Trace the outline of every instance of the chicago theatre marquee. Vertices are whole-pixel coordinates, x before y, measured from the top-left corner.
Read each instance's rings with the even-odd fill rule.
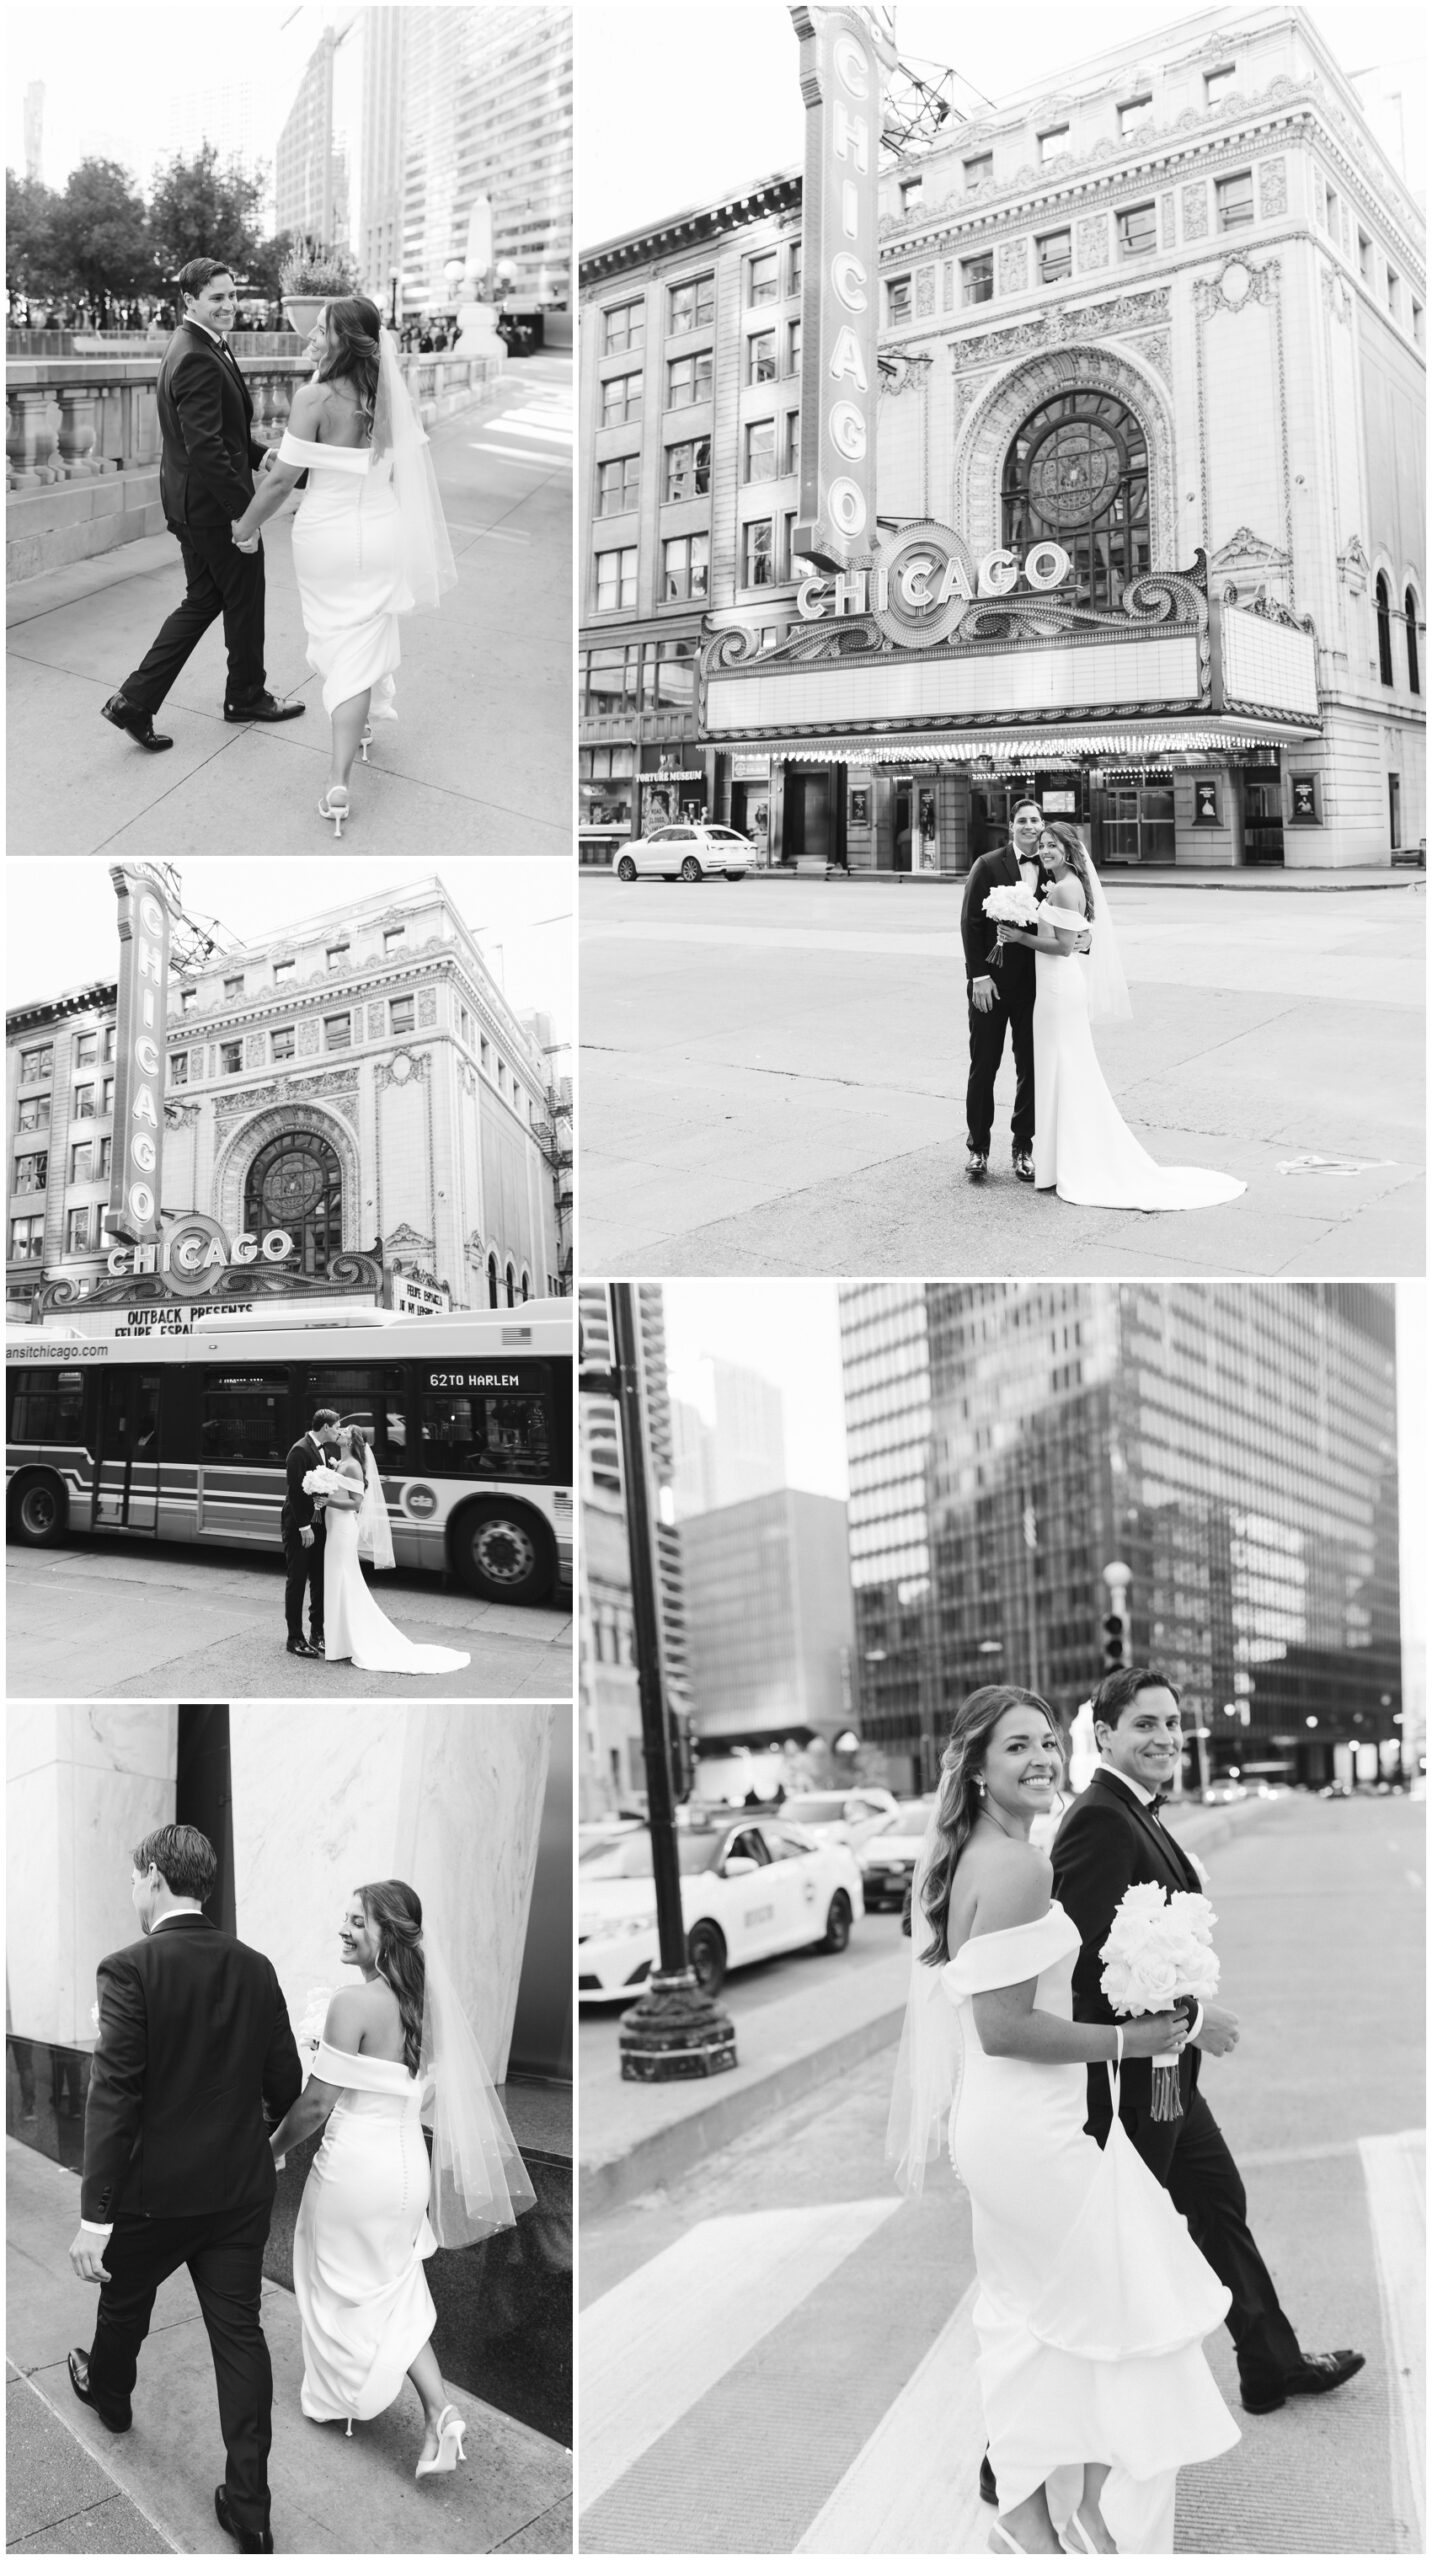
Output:
[[[583,261],[585,572],[581,746],[585,859],[608,858],[651,823],[702,813],[746,829],[777,862],[951,874],[1005,833],[1017,797],[1079,822],[1101,864],[1384,866],[1425,834],[1424,251],[1419,209],[1307,15],[1281,9],[1204,12],[1087,61],[1056,90],[1032,90],[881,164],[887,58],[880,10],[794,7],[807,140],[804,170],[593,249]]]
[[[115,867],[119,933],[118,977],[12,1010],[7,1019],[10,1163],[7,1317],[148,1327],[185,1321],[185,1310],[300,1298],[320,1322],[327,1308],[357,1301],[418,1313],[513,1304],[569,1288],[570,1088],[553,1074],[547,1018],[513,1014],[437,877],[339,909],[240,950],[180,951],[176,881],[159,866]]]

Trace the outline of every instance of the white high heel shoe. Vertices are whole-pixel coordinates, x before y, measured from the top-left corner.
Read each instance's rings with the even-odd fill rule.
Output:
[[[373,739],[373,733],[371,724],[366,724],[359,740],[359,749],[362,761],[367,764],[369,760],[368,749]]]
[[[1060,2539],[1065,2551],[1074,2554],[1097,2554],[1097,2548],[1090,2539],[1076,2510],[1071,2513],[1060,2532]]]
[[[318,814],[333,825],[335,838],[341,840],[343,826],[350,814],[348,790],[343,786],[330,785],[323,798],[318,805]]]
[[[466,2462],[465,2446],[466,2422],[448,2403],[440,2414],[438,2425],[438,2447],[433,2457],[420,2456],[415,2469],[415,2477],[420,2480],[430,2474],[453,2471],[458,2461]]]

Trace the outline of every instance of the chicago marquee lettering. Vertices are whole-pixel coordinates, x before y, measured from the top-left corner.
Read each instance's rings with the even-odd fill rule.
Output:
[[[161,1179],[164,1048],[171,921],[169,906],[158,886],[142,872],[115,865],[111,874],[119,902],[120,963],[116,1028],[116,1080],[111,1194],[105,1221],[109,1231],[138,1244],[158,1234]]]
[[[286,1261],[294,1252],[294,1239],[288,1231],[274,1229],[260,1236],[248,1231],[229,1239],[220,1231],[211,1231],[207,1223],[202,1229],[182,1224],[156,1241],[111,1249],[106,1257],[109,1275],[116,1278],[175,1272],[190,1278],[211,1270],[250,1265],[261,1259],[274,1263]]]
[[[838,569],[868,549],[875,513],[874,480],[878,234],[878,169],[882,75],[870,13],[858,6],[809,8],[797,5],[791,11],[800,42],[800,80],[807,111],[803,214],[804,242],[800,435],[800,504],[794,546],[801,556]]]
[[[1032,546],[1021,561],[1010,549],[992,550],[976,564],[963,541],[944,527],[924,527],[881,546],[894,556],[876,559],[871,567],[845,570],[831,579],[807,577],[797,590],[797,611],[806,621],[870,614],[899,646],[928,646],[951,635],[965,603],[1014,593],[1022,575],[1027,592],[1048,592],[1063,585],[1073,570],[1070,555],[1058,544],[1047,540]]]

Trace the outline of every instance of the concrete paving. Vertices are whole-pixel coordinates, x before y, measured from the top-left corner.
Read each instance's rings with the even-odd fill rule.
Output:
[[[568,1700],[572,1693],[572,1624],[567,1593],[541,1608],[506,1607],[442,1585],[439,1577],[405,1569],[373,1578],[378,1604],[413,1642],[447,1644],[472,1656],[467,1669],[405,1679],[287,1654],[284,1628],[282,1559],[130,1541],[117,1546],[82,1544],[39,1550],[11,1546],[7,1559],[7,1692],[13,1698],[291,1697],[296,1701],[404,1696]]]
[[[586,2397],[579,2446],[583,2551],[982,2553],[990,2530],[975,2478],[983,2438],[971,2316],[975,2278],[968,2197],[942,2166],[892,2212],[883,2149],[892,2062],[888,2050],[812,2090],[698,2165],[682,2181],[584,2225],[583,2370],[615,2375],[630,2311],[634,2361],[659,2338],[660,2430],[614,2385]],[[1230,2341],[1223,2330],[1208,2341],[1209,2362],[1243,2432],[1233,2452],[1180,2478],[1174,2548],[1182,2552],[1414,2552],[1426,2550],[1420,2463],[1426,2380],[1421,2295],[1425,2202],[1422,2065],[1424,1806],[1399,1798],[1330,1803],[1298,1795],[1209,1854],[1225,1996],[1244,2024],[1238,2055],[1205,2065],[1204,2086],[1247,2184],[1250,2221],[1304,2347],[1359,2346],[1368,2366],[1341,2391],[1256,2418],[1241,2411]],[[729,2268],[751,2276],[721,2324],[705,2319]]]
[[[212,2364],[195,2294],[184,2270],[161,2287],[141,2359],[132,2430],[114,2437],[73,2398],[64,2358],[70,2345],[88,2346],[93,2327],[93,2293],[74,2278],[65,2255],[78,2223],[79,2186],[74,2174],[7,2139],[7,2313],[10,2357],[20,2377],[7,2392],[8,2547],[69,2552],[230,2551],[213,2512],[213,2490],[225,2473]],[[302,2355],[297,2306],[285,2288],[264,2282],[262,2317],[274,2369],[274,2437],[269,2469],[276,2550],[305,2553],[571,2551],[571,2457],[564,2448],[455,2386],[449,2396],[468,2421],[467,2463],[419,2484],[412,2472],[421,2441],[421,2411],[410,2389],[372,2424],[356,2423],[353,2435],[305,2420],[299,2406]]]
[[[356,766],[342,852],[539,853],[566,857],[571,847],[571,358],[547,353],[506,368],[483,403],[435,424],[430,440],[460,579],[436,610],[404,618],[395,723],[378,724],[370,767]],[[232,727],[222,721],[225,657],[218,623],[191,656],[156,725],[175,740],[169,752],[150,756],[100,720],[99,707],[138,660],[183,590],[178,548],[167,532],[9,588],[8,823],[12,852],[177,858],[201,852],[314,853],[335,845],[315,806],[326,784],[329,730],[318,679],[309,668],[290,553],[292,501],[265,530],[267,671],[273,693],[305,702],[305,718],[272,729]]]
[[[1109,886],[1135,1018],[1098,1029],[1099,1058],[1124,1118],[1160,1162],[1213,1166],[1248,1183],[1243,1197],[1215,1210],[1154,1214],[1074,1208],[1014,1182],[1008,1158],[1012,1063],[1000,1075],[990,1179],[973,1190],[963,1175],[967,1024],[957,906],[947,891],[922,885],[879,897],[843,883],[633,884],[589,877],[581,889],[583,1263],[600,1274],[1198,1277],[1412,1275],[1424,1270],[1423,979],[1424,888],[1420,875],[1398,875],[1398,888],[1322,897],[1252,889],[1233,899],[1115,879]]]

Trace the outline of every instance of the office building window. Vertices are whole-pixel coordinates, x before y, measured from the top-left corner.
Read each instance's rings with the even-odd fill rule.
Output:
[[[1227,64],[1204,74],[1205,105],[1209,107],[1213,106],[1233,88],[1236,78],[1236,64]]]
[[[696,643],[690,640],[674,639],[647,646],[644,680],[651,708],[660,711],[677,711],[689,715],[693,710]]]
[[[1387,310],[1395,321],[1399,315],[1399,300],[1400,280],[1396,272],[1390,266],[1386,268],[1385,285],[1385,297]]]
[[[168,1059],[169,1081],[171,1088],[186,1085],[189,1080],[189,1053],[185,1052],[172,1053]]]
[[[326,969],[331,973],[341,969],[346,965],[349,954],[349,946],[345,944],[327,947],[326,956]]]
[[[776,335],[773,329],[752,334],[747,341],[747,359],[746,380],[749,385],[775,380],[777,368]]]
[[[412,1034],[415,1027],[415,997],[410,995],[391,999],[389,1007],[390,1023],[390,1035],[403,1038]]]
[[[48,1172],[48,1150],[21,1154],[16,1156],[13,1188],[17,1196],[42,1192],[46,1187]]]
[[[223,984],[223,993],[226,1003],[243,999],[245,982],[242,974],[225,977]]]
[[[182,1014],[188,1014],[194,1011],[197,1000],[197,990],[192,986],[183,986],[179,992],[180,1010]]]
[[[296,964],[292,958],[273,961],[273,983],[278,986],[294,978]]]
[[[609,355],[640,350],[644,342],[644,301],[639,298],[608,309],[605,314],[603,353]]]
[[[663,543],[662,600],[671,601],[705,597],[709,591],[709,534],[697,533],[670,538]]]
[[[603,611],[634,608],[636,602],[638,553],[635,545],[630,547],[599,552],[596,556],[596,610]]]
[[[714,359],[710,349],[690,356],[670,360],[667,369],[667,409],[676,409],[692,405],[711,396]]]
[[[1132,258],[1153,252],[1157,244],[1157,221],[1155,204],[1151,201],[1145,204],[1121,210],[1117,220],[1119,250],[1121,258]]]
[[[799,463],[799,444],[800,414],[798,410],[791,410],[785,414],[783,430],[781,469],[783,476],[789,476],[797,471]]]
[[[33,1132],[49,1128],[50,1097],[37,1095],[22,1099],[19,1104],[17,1125],[20,1133]]]
[[[1420,693],[1420,668],[1418,642],[1417,602],[1414,590],[1409,587],[1404,594],[1404,613],[1409,691],[1415,695]]]
[[[1066,123],[1041,132],[1038,137],[1038,151],[1041,165],[1045,165],[1065,155],[1069,149],[1070,137],[1070,126]]]
[[[91,1241],[91,1207],[86,1206],[69,1209],[66,1216],[66,1251],[70,1253],[82,1253],[89,1249]]]
[[[789,378],[799,373],[801,358],[801,322],[797,319],[787,323],[786,348],[786,373]]]
[[[710,439],[704,437],[671,445],[666,449],[664,491],[665,500],[673,502],[710,494]]]
[[[96,1087],[92,1082],[79,1086],[75,1089],[73,1105],[73,1116],[77,1119],[92,1119],[96,1117]]]
[[[284,1062],[293,1058],[295,1051],[295,1032],[292,1026],[271,1031],[271,1058],[274,1063]]]
[[[98,1062],[97,1034],[93,1032],[77,1034],[73,1055],[73,1064],[76,1069],[93,1068]]]
[[[1036,244],[1039,280],[1043,285],[1069,278],[1072,266],[1072,234],[1067,228],[1039,237]]]
[[[602,383],[602,426],[627,423],[640,418],[642,409],[642,376],[637,371],[611,377]]]
[[[70,1170],[69,1179],[72,1184],[87,1182],[92,1178],[92,1146],[89,1140],[72,1145],[70,1153]]]
[[[1254,219],[1253,182],[1251,170],[1216,181],[1215,189],[1217,229],[1223,232],[1251,223]]]
[[[242,1042],[222,1043],[219,1050],[220,1073],[225,1076],[238,1074],[242,1071],[243,1061]]]
[[[102,1179],[108,1179],[111,1171],[113,1141],[111,1135],[105,1135],[96,1142],[97,1146],[96,1175]]]
[[[324,1018],[325,1048],[327,1052],[350,1049],[352,1042],[352,1018],[349,1012]]]
[[[23,1050],[21,1054],[21,1086],[30,1086],[50,1081],[53,1075],[53,1050],[49,1047]]]
[[[907,275],[888,279],[886,283],[886,324],[895,327],[907,325],[913,316],[913,293],[911,276]]]
[[[624,648],[594,649],[587,653],[584,674],[582,709],[585,715],[628,715],[636,712],[639,648],[634,645]]]
[[[747,483],[772,479],[775,475],[776,443],[776,424],[774,419],[751,421],[746,427],[744,439],[743,478]]]
[[[967,307],[988,302],[993,297],[993,252],[988,252],[960,261],[962,305]]]
[[[788,254],[788,295],[795,296],[800,292],[802,279],[802,243],[798,240],[791,244]]]
[[[640,454],[634,453],[601,462],[598,467],[598,516],[610,516],[634,511],[638,505],[640,473]]]
[[[907,214],[917,207],[922,193],[923,181],[921,177],[917,176],[899,182],[900,207],[902,212]]]
[[[696,328],[713,324],[715,315],[715,273],[708,273],[697,278],[687,280],[670,288],[668,326],[668,334],[685,334]]]
[[[104,1116],[110,1115],[113,1109],[114,1081],[113,1075],[102,1079],[102,1094],[101,1109]]]
[[[41,1260],[43,1253],[44,1216],[31,1216],[11,1220],[9,1257],[12,1261]]]
[[[1379,673],[1380,683],[1389,688],[1394,684],[1390,623],[1391,619],[1390,594],[1386,577],[1379,572],[1375,585],[1375,604]]]
[[[985,184],[994,181],[994,160],[992,151],[966,157],[962,163],[964,188],[966,192],[970,192]]]
[[[774,250],[752,256],[747,265],[747,307],[753,308],[777,301],[780,297],[779,278],[779,253]]]
[[[1152,97],[1149,92],[1120,104],[1117,111],[1120,137],[1132,135],[1140,131],[1152,121]]]
[[[742,532],[741,582],[743,587],[752,588],[769,585],[774,582],[773,524],[768,520],[744,524]]]

